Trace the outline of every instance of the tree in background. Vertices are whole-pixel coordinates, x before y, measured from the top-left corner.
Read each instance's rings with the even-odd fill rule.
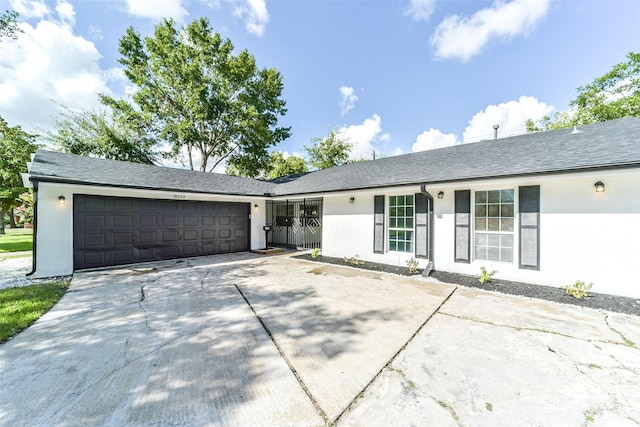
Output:
[[[13,39],[17,38],[17,33],[22,32],[22,30],[18,27],[17,23],[17,19],[19,15],[16,11],[5,10],[0,16],[0,41],[5,37],[13,38]]]
[[[149,164],[153,164],[158,156],[153,150],[155,142],[147,133],[147,127],[141,127],[140,115],[132,110],[128,110],[128,105],[122,105],[121,108],[104,111],[73,112],[67,109],[62,115],[62,119],[56,119],[55,130],[48,132],[45,138],[57,148],[64,152],[88,156],[92,155],[103,158]],[[133,115],[137,119],[130,119]]]
[[[578,96],[570,102],[570,109],[556,114],[553,120],[547,116],[535,123],[530,119],[526,121],[527,132],[533,132],[557,129],[567,127],[600,122],[630,116],[640,117],[640,53],[629,52],[627,56],[628,60],[615,65],[612,70],[602,76],[597,77],[591,84],[577,88]]]
[[[292,155],[285,157],[283,153],[279,151],[272,151],[270,154],[270,163],[267,178],[270,179],[275,179],[280,177],[308,172],[308,167],[306,161],[301,157]]]
[[[131,103],[102,96],[102,102],[117,110],[127,110],[139,113],[130,117],[139,121],[139,128],[148,130],[157,143],[168,145],[171,149],[168,156],[179,161],[182,150],[186,151],[188,167],[198,166],[201,171],[210,171],[223,162],[245,176],[257,176],[268,167],[269,157],[268,149],[289,137],[291,129],[277,126],[278,118],[286,113],[285,102],[281,97],[283,87],[281,74],[276,69],[258,69],[255,58],[245,50],[233,56],[233,44],[212,31],[206,18],[201,18],[178,30],[170,19],[156,26],[153,37],[142,38],[131,26],[120,40],[119,52],[123,55],[119,60],[127,77],[137,88]],[[199,165],[193,165],[197,157],[201,160]]]
[[[325,138],[315,138],[311,140],[313,146],[304,148],[308,155],[309,159],[309,164],[316,169],[325,169],[350,163],[349,158],[353,145],[339,136],[335,131],[331,131]]]
[[[22,182],[21,173],[27,173],[27,162],[31,162],[31,154],[36,151],[39,146],[34,142],[37,136],[28,133],[22,130],[20,126],[10,127],[4,119],[0,117],[0,157],[0,234],[4,234],[4,213],[9,213],[11,226],[15,227],[14,220],[13,210],[22,203],[19,199],[19,196],[27,191]]]

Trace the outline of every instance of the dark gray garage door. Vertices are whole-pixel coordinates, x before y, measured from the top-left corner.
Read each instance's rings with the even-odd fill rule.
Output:
[[[249,250],[249,221],[250,205],[246,203],[212,202],[126,198],[83,195],[74,195],[74,269],[80,269],[168,259],[243,251]]]

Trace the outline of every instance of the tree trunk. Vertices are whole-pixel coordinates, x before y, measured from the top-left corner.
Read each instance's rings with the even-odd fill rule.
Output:
[[[0,235],[4,235],[5,233],[4,213],[3,211],[0,211]]]
[[[15,217],[14,208],[11,208],[9,213],[10,223],[10,227],[13,228],[17,228],[17,226],[15,222]]]

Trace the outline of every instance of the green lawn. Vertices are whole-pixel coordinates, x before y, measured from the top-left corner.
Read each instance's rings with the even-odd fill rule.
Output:
[[[32,229],[15,228],[17,229],[5,228],[6,234],[0,236],[0,253],[5,253],[21,251],[28,251],[32,250],[33,233]]]
[[[55,282],[51,283],[4,289],[0,289],[0,344],[6,341],[10,338],[28,327],[57,303],[64,294],[69,284],[68,282]]]

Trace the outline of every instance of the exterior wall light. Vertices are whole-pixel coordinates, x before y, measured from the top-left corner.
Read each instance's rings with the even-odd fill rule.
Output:
[[[254,205],[254,210],[257,211],[259,210],[259,205],[257,204]]]
[[[60,205],[64,205],[66,201],[65,197],[61,195],[61,196],[58,197],[58,202]]]
[[[445,192],[442,191],[438,192],[437,197],[439,199],[443,199],[444,195],[444,193]]]
[[[349,203],[353,204],[355,201],[355,197],[350,197],[349,199]]]
[[[603,182],[601,181],[597,181],[594,185],[596,194],[597,193],[600,193],[605,191],[605,186]]]

